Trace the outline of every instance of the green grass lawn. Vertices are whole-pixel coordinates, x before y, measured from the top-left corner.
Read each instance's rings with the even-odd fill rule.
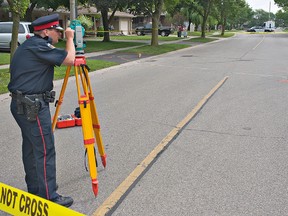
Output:
[[[90,69],[90,71],[93,71],[98,70],[116,65],[117,65],[117,63],[99,60],[91,60],[87,59],[86,62]],[[9,70],[8,68],[6,69],[0,69],[0,94],[7,93],[8,91],[7,86],[9,82],[10,78]],[[66,73],[67,66],[62,66],[60,67],[55,67],[55,71],[54,78],[55,80],[59,79],[63,79]],[[70,76],[74,76],[74,68],[72,67],[70,72]]]
[[[213,38],[208,38],[194,37],[196,38],[192,38],[187,41],[191,42],[204,43],[206,43],[211,42],[219,39]]]
[[[0,65],[10,64],[10,53],[0,53]]]
[[[219,33],[220,34],[214,35],[211,36],[213,37],[226,38],[231,37],[235,35],[235,32],[225,32],[223,36]]]
[[[113,41],[106,43],[108,42],[96,41],[86,41],[87,47],[84,49],[85,53],[97,52],[102,51],[114,49],[130,47],[142,45],[148,44],[144,42],[138,42],[118,41]],[[0,65],[10,64],[10,53],[0,53]],[[56,46],[56,47],[61,48],[65,48],[65,41],[60,41]]]
[[[110,36],[110,40],[113,41],[150,41],[152,36],[151,34],[147,35],[143,35],[139,36],[132,34],[134,35],[120,36]],[[180,39],[182,38],[175,37],[175,35],[174,33],[169,36],[165,36],[165,37],[159,35],[158,38],[159,41],[175,41]],[[83,39],[85,40],[86,39],[86,41],[92,40],[101,41],[103,40],[103,37],[88,37]]]
[[[133,48],[126,50],[120,51],[118,52],[125,53],[139,53],[149,55],[157,55],[173,51],[185,48],[190,47],[190,45],[184,44],[163,44],[161,45],[155,46],[155,47],[148,45],[143,46],[138,48]]]
[[[171,44],[164,44],[154,47],[146,44],[148,42],[138,42],[142,40],[151,40],[151,36],[147,35],[145,36],[114,36],[110,39],[116,40],[117,37],[117,41],[106,42],[98,41],[87,41],[87,46],[85,49],[85,53],[95,52],[120,48],[124,48],[131,47],[131,49],[120,51],[118,52],[133,53],[139,53],[149,55],[157,55],[181,49],[186,48],[192,46],[188,44],[177,44],[179,43]],[[87,59],[87,64],[90,68],[92,72],[93,71],[113,66],[119,63],[115,63],[101,60],[91,60]],[[9,69],[0,69],[0,94],[8,92],[7,85],[10,78]],[[55,79],[63,79],[65,75],[67,66],[55,67]],[[6,64],[10,64],[10,53],[0,53],[0,65]],[[198,37],[190,39],[191,42],[199,42],[201,43],[210,42],[218,39],[208,38],[203,39]],[[160,40],[178,40],[182,38],[179,38],[174,36],[168,37],[159,37]],[[62,41],[57,44],[57,47],[61,48],[65,48],[65,43],[66,42]],[[125,39],[126,40],[140,40],[137,42],[129,41],[120,41]],[[135,48],[132,47],[140,45],[144,45],[143,46]],[[74,68],[73,70],[70,76],[74,76]]]
[[[151,35],[147,35],[141,36],[131,35],[133,36],[111,36],[111,40],[141,40],[139,41],[144,40],[151,41],[151,37],[152,37]],[[166,35],[165,37],[159,36],[158,39],[160,41],[176,41],[182,39],[174,36],[175,35],[171,35],[167,37]]]
[[[91,60],[87,59],[86,62],[88,66],[90,69],[90,71],[94,71],[109,67],[113,66],[118,65],[117,63],[100,60]],[[55,67],[54,80],[63,79],[66,73],[67,66],[63,66],[59,67]],[[71,68],[70,76],[74,76],[74,67]]]
[[[120,41],[112,41],[108,42],[96,41],[86,41],[86,48],[84,49],[85,53],[96,52],[108,50],[122,48],[137,46],[147,44],[144,42],[138,42]],[[56,47],[61,48],[65,48],[66,41],[61,41],[56,45],[55,45]]]
[[[7,93],[8,91],[7,86],[9,82],[10,77],[9,70],[7,69],[0,69],[0,94]]]

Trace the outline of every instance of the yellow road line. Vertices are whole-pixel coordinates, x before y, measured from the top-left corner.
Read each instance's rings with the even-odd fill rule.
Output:
[[[121,200],[125,194],[129,189],[135,182],[144,172],[147,167],[152,163],[161,152],[163,152],[168,145],[179,133],[184,127],[198,112],[219,88],[224,84],[228,77],[224,77],[196,106],[168,135],[157,145],[154,149],[130,174],[114,191],[93,214],[93,216],[103,216],[109,212],[117,203],[117,202]]]
[[[262,39],[253,49],[254,50],[264,41],[265,37],[265,35]]]

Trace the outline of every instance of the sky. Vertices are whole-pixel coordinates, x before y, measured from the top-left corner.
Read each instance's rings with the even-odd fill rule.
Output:
[[[275,13],[280,9],[276,4],[275,6],[274,0],[246,0],[246,1],[250,6],[253,10],[260,9],[262,9],[268,12],[269,12],[269,6],[269,2],[271,2],[271,10],[270,12]]]

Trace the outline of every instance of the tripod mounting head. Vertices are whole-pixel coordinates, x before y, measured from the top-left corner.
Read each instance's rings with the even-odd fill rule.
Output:
[[[84,52],[84,48],[86,47],[86,43],[83,40],[83,38],[85,34],[85,30],[83,26],[82,26],[80,21],[78,20],[72,20],[70,24],[70,28],[74,30],[75,31],[74,36],[74,43],[76,51],[76,55],[82,54],[83,56]]]

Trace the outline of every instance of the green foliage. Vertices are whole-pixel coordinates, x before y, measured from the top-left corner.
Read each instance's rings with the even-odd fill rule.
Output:
[[[3,65],[11,63],[10,62],[10,53],[0,53],[0,65]]]
[[[77,17],[77,21],[78,19],[81,23],[81,24],[85,29],[86,30],[87,30],[91,28],[92,28],[93,24],[93,22],[90,17],[83,15],[81,15]]]
[[[104,27],[103,26],[99,26],[98,28],[97,26],[97,37],[103,37],[104,35]]]
[[[212,38],[207,38],[195,37],[197,38],[193,38],[189,40],[190,42],[205,43],[211,42],[216,40],[218,39]]]
[[[87,66],[88,64],[91,72],[97,70],[98,70],[109,67],[117,65],[117,63],[101,60],[93,60],[87,59]],[[55,69],[54,78],[55,80],[59,79],[63,79],[66,73],[67,66],[62,66],[60,67],[56,67]],[[71,71],[70,76],[74,76],[73,69],[72,67]]]
[[[7,86],[10,80],[10,75],[8,67],[7,69],[0,69],[0,94],[2,94],[8,92]]]
[[[286,0],[274,0],[275,3],[280,7],[288,7],[288,1]]]
[[[88,64],[91,72],[97,70],[98,70],[116,65],[118,64],[114,62],[105,61],[101,60],[93,60],[87,59],[87,66]],[[8,92],[7,86],[10,80],[10,75],[8,67],[7,69],[0,69],[0,94],[2,94]],[[55,68],[54,79],[55,80],[59,79],[63,79],[66,73],[66,71],[67,67],[63,65],[63,66]],[[72,70],[74,70],[72,67],[70,74],[70,76],[73,76],[74,74]]]
[[[288,11],[279,10],[276,14],[276,26],[283,27],[284,27],[288,26]]]
[[[29,6],[30,2],[30,0],[8,0],[9,5],[10,9],[13,12],[11,13],[17,14],[21,17],[24,17],[26,10]]]
[[[130,37],[124,36],[111,36],[111,40],[127,40],[131,41],[129,40],[144,41],[142,40],[150,41],[151,39],[151,35],[146,35],[142,36],[128,36]],[[174,41],[179,40],[182,38],[174,37],[161,37],[163,36],[159,37],[159,41]],[[139,43],[138,41],[137,43]]]
[[[226,29],[239,28],[246,22],[251,20],[253,15],[252,10],[246,2],[245,0],[236,0],[238,1],[232,0],[215,0],[216,6],[213,10],[212,14],[217,20],[219,25],[226,27],[222,30]]]
[[[249,22],[249,27],[256,26],[256,25],[260,25],[262,26],[264,22],[269,20],[269,16],[270,18],[270,19],[274,20],[275,16],[275,15],[265,11],[261,9],[257,9],[257,11],[256,9],[253,15],[253,17],[250,23]]]

